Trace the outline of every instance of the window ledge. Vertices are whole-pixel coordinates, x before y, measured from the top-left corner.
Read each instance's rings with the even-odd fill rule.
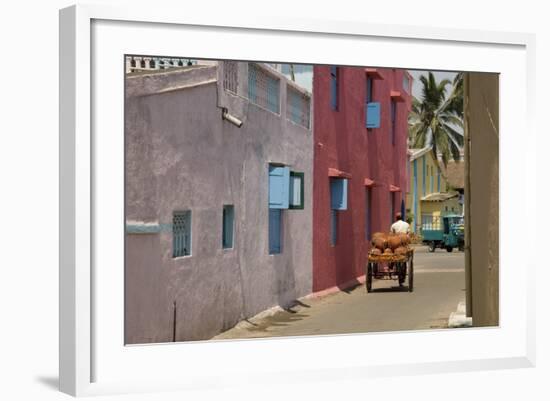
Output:
[[[331,177],[335,177],[346,178],[350,179],[352,177],[351,174],[337,169],[335,168],[329,168],[328,171],[328,176]]]
[[[376,68],[365,68],[365,73],[370,77],[374,79],[383,79],[383,78],[380,73]]]
[[[390,95],[391,99],[397,102],[404,102],[405,100],[404,96],[403,95],[400,91],[391,90],[390,93]]]

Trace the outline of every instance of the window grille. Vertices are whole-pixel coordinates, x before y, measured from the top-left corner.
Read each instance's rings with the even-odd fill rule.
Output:
[[[224,89],[233,93],[237,94],[238,80],[238,62],[232,61],[224,61],[223,64],[223,85]]]
[[[175,212],[173,215],[173,225],[172,229],[173,233],[173,258],[177,257],[186,256],[191,254],[191,211],[185,211],[183,212]]]
[[[146,61],[143,59],[141,59],[140,62],[140,66],[142,69],[146,68]]]
[[[287,118],[288,118],[295,123],[301,125],[306,128],[309,128],[310,120],[310,99],[307,95],[303,94],[289,86],[287,86]]]
[[[136,67],[136,60],[133,58],[131,58],[130,66],[134,68]]]
[[[279,79],[268,73],[265,69],[254,63],[248,63],[248,82],[249,86],[248,91],[248,97],[250,101],[271,111],[278,114],[280,111],[280,98]]]

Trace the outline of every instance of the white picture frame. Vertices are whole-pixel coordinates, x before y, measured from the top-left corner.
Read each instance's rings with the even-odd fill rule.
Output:
[[[76,396],[144,391],[193,390],[224,386],[244,386],[247,382],[268,383],[275,377],[288,381],[375,377],[393,375],[529,367],[535,364],[534,277],[527,274],[532,256],[520,258],[510,245],[520,232],[535,232],[533,213],[528,207],[526,191],[511,191],[508,180],[518,183],[519,188],[536,187],[527,171],[536,169],[526,144],[535,142],[531,113],[534,109],[534,36],[529,34],[442,29],[395,25],[375,25],[360,21],[303,20],[272,17],[240,18],[236,12],[229,18],[219,11],[206,16],[188,14],[183,10],[169,10],[157,8],[115,8],[103,5],[79,5],[60,10],[60,390]],[[119,330],[122,292],[119,240],[123,233],[119,199],[123,133],[120,129],[123,93],[123,54],[161,54],[192,57],[249,59],[366,65],[364,55],[346,53],[346,49],[362,46],[368,49],[395,48],[402,52],[379,51],[378,56],[385,66],[401,67],[406,54],[408,68],[488,71],[501,73],[501,160],[513,153],[517,161],[515,168],[501,166],[501,216],[506,216],[510,230],[501,229],[501,327],[445,331],[408,332],[221,342],[205,342],[125,347]],[[399,355],[377,355],[359,347],[374,336],[382,340],[385,336],[410,344],[412,349]],[[445,58],[438,64],[413,52],[424,46],[433,46],[443,53],[451,47],[465,57],[451,62]],[[326,52],[304,54],[301,43],[313,44],[321,39],[327,43]],[[195,40],[187,47],[176,40],[158,40],[173,35],[176,31],[190,38],[201,38],[200,51]],[[507,139],[514,132],[525,132],[526,141],[513,147]],[[176,353],[194,364],[183,366],[174,374],[168,373],[178,357]],[[97,101],[110,91],[115,94],[110,100],[116,106],[105,112],[103,102]],[[294,42],[282,51],[271,46],[253,46],[259,40],[269,44]],[[113,212],[106,211],[105,195],[116,192]],[[93,133],[105,128],[116,135],[98,141]],[[110,215],[121,230],[111,235],[106,224]],[[352,362],[337,356],[352,349],[358,350]],[[215,354],[228,363],[213,366],[208,362]],[[107,257],[113,260],[110,272],[100,270]],[[221,34],[233,44],[216,44]],[[459,348],[446,350],[443,344],[452,342]],[[113,303],[113,313],[104,313],[107,303]],[[420,353],[428,343],[435,350]],[[117,65],[116,57],[120,57],[119,71],[111,69]],[[108,182],[103,179],[109,170],[111,177]],[[242,49],[235,45],[236,40],[243,42]],[[513,301],[506,296],[515,290]],[[507,113],[515,103],[515,113]],[[516,269],[512,280],[511,265]],[[112,240],[111,248],[103,245]],[[264,52],[272,50],[273,58]],[[105,281],[112,272],[113,280]]]

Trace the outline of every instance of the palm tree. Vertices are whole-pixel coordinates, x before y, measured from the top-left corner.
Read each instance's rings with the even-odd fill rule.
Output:
[[[464,73],[461,72],[457,74],[453,80],[453,84],[452,89],[450,96],[449,110],[459,116],[463,121],[463,104],[464,100],[463,93],[463,83]]]
[[[460,158],[460,153],[464,144],[463,125],[463,74],[459,73],[452,82],[447,78],[437,83],[432,72],[429,72],[428,77],[423,75],[419,78],[423,86],[421,100],[413,98],[411,112],[409,116],[409,139],[413,148],[421,148],[430,147],[435,162],[440,154],[442,161],[446,167],[451,156],[457,162]],[[451,93],[447,96],[447,85],[451,85]]]

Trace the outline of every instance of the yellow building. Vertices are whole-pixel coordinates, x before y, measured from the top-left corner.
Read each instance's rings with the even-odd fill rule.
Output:
[[[407,204],[406,216],[411,225],[412,232],[420,233],[422,226],[436,224],[441,216],[452,214],[457,214],[462,215],[463,211],[460,201],[460,194],[452,188],[447,179],[441,170],[439,163],[435,161],[430,148],[422,149],[410,149],[409,153],[410,157],[410,170],[409,168],[410,186],[406,199]]]

